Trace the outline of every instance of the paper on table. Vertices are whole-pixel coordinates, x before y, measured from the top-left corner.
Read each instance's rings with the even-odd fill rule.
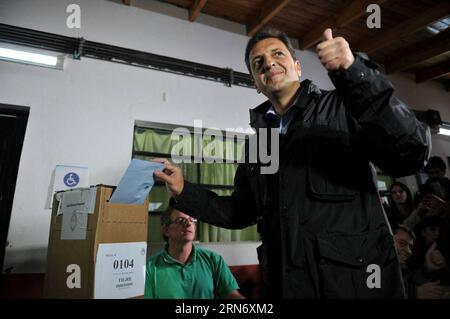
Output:
[[[164,164],[141,160],[133,159],[112,195],[109,201],[111,203],[138,204],[143,204],[147,196],[154,184],[153,172],[156,170],[164,170]]]

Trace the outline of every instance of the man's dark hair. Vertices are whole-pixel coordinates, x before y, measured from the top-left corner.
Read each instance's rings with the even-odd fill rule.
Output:
[[[441,171],[446,171],[446,165],[442,158],[438,156],[432,156],[434,157],[430,157],[429,160],[424,169],[426,173],[431,168],[437,168]]]
[[[416,238],[416,237],[414,233],[410,228],[405,225],[401,224],[398,224],[395,228],[393,232],[395,234],[396,234],[400,231],[403,231],[406,232],[415,242]]]
[[[265,39],[270,38],[274,38],[278,39],[284,43],[289,51],[295,62],[297,60],[296,56],[295,51],[290,40],[286,34],[280,30],[273,27],[264,27],[261,29],[250,38],[247,44],[245,52],[245,62],[247,67],[252,75],[251,64],[250,66],[249,56],[250,52],[257,43]]]

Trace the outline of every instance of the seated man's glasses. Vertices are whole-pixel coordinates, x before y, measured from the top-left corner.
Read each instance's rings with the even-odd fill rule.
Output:
[[[169,225],[172,224],[177,224],[182,226],[185,227],[190,223],[194,223],[195,224],[197,223],[197,219],[191,217],[187,218],[181,217],[177,217],[177,218],[170,222]]]

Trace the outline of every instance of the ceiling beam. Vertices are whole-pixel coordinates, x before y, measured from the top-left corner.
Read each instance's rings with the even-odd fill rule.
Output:
[[[399,24],[395,27],[386,30],[375,37],[366,40],[356,45],[355,48],[359,51],[370,53],[387,46],[391,43],[400,40],[401,38],[414,33],[419,30],[436,21],[449,15],[450,13],[450,2],[443,2],[434,6],[422,13]]]
[[[208,0],[195,0],[195,1],[189,11],[189,21],[193,22],[196,20],[207,1]]]
[[[276,0],[274,1],[266,1],[265,4],[255,16],[247,25],[247,36],[251,36],[257,32],[261,28],[266,24],[284,8],[288,4],[289,0]]]
[[[323,32],[326,28],[330,28],[334,29],[343,27],[349,24],[355,20],[366,14],[367,6],[370,4],[375,3],[380,5],[388,0],[381,0],[377,1],[371,0],[356,0],[349,5],[342,8],[333,15],[320,22],[318,26],[315,27],[299,39],[299,47],[303,50],[309,48],[314,45],[322,39]]]
[[[385,65],[387,73],[391,73],[404,70],[414,66],[415,65],[422,62],[439,55],[450,51],[450,27],[446,30],[441,32],[437,35],[416,44],[401,49],[396,52],[386,60]]]
[[[439,64],[430,66],[418,71],[415,73],[416,77],[416,83],[422,83],[422,82],[437,78],[450,74],[450,60],[448,60],[444,62]]]
[[[122,1],[124,5],[128,5],[128,7],[131,3],[131,0],[122,0]]]

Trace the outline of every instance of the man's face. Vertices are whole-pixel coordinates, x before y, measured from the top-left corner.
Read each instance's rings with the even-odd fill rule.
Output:
[[[395,235],[394,234],[394,239],[395,245],[399,258],[399,260],[401,264],[405,264],[408,259],[412,254],[412,250],[414,241],[412,237],[406,232],[403,230],[399,229]]]
[[[436,167],[429,167],[426,172],[429,178],[440,177],[444,177],[445,175],[445,171],[443,171]]]
[[[191,242],[195,239],[196,227],[196,220],[193,218],[177,210],[174,210],[171,215],[171,222],[169,225],[165,225],[163,230],[165,235],[168,237],[169,244],[172,240],[173,242],[184,243]]]
[[[257,88],[265,95],[269,97],[282,91],[289,88],[294,83],[298,83],[301,73],[301,69],[299,61],[294,61],[286,45],[280,40],[276,38],[268,38],[258,42],[249,53],[249,59],[253,77]]]

